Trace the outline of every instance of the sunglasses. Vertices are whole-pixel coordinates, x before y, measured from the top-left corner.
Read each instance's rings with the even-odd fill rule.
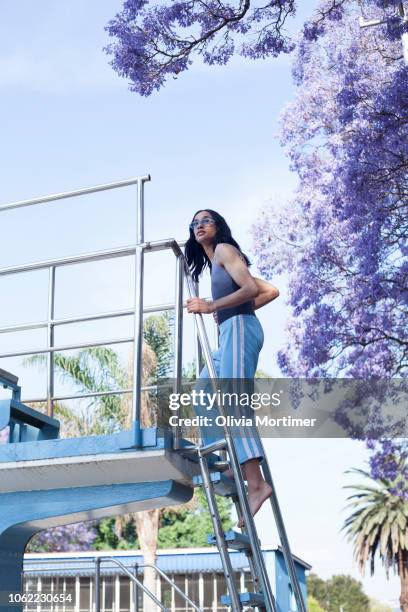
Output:
[[[215,223],[214,219],[213,219],[209,217],[204,217],[203,219],[199,220],[195,220],[191,222],[189,226],[191,230],[195,231],[198,227],[199,225],[206,226],[210,225]]]

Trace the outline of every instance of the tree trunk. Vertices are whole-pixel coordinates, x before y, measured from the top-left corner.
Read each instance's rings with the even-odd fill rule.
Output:
[[[145,564],[156,564],[157,541],[159,518],[159,509],[141,512],[134,515],[135,519],[140,548],[143,554]],[[157,597],[156,582],[156,573],[154,568],[144,568],[144,574],[143,585]],[[144,612],[157,612],[158,608],[151,598],[144,593],[143,596],[143,608]]]
[[[400,603],[400,607],[402,612],[408,612],[408,551],[400,549],[398,553],[398,559],[399,561],[398,566],[401,585]]]

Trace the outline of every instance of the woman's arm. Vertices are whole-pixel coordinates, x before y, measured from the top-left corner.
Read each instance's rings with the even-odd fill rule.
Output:
[[[277,298],[280,294],[278,288],[264,280],[254,277],[254,281],[255,280],[259,289],[259,294],[254,300],[254,310],[258,309]],[[217,311],[213,311],[213,316],[216,323],[218,324]]]
[[[278,288],[264,280],[258,278],[254,278],[258,287],[259,292],[254,301],[254,310],[258,309],[276,299],[280,294]]]
[[[254,278],[250,273],[245,261],[234,246],[222,243],[215,248],[214,257],[217,253],[217,263],[222,264],[233,279],[240,288],[236,291],[224,297],[208,302],[199,298],[191,298],[187,300],[187,308],[188,312],[214,313],[214,311],[237,306],[257,297],[260,291]]]
[[[217,253],[217,263],[222,264],[231,277],[240,288],[234,292],[228,295],[213,301],[214,310],[219,310],[232,307],[237,306],[257,297],[260,291],[255,279],[251,274],[245,261],[234,246],[227,244],[218,244],[213,256]]]

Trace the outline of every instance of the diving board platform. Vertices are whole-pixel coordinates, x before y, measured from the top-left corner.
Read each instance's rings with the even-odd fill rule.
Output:
[[[198,464],[173,449],[173,433],[167,428],[140,428],[140,424],[133,422],[132,429],[105,435],[60,439],[60,422],[32,408],[21,402],[21,388],[18,384],[18,378],[5,370],[0,370],[0,385],[12,391],[12,398],[0,400],[0,612],[12,609],[21,612],[22,603],[11,604],[8,595],[22,592],[22,572],[24,551],[29,540],[39,531],[53,527],[116,515],[149,510],[186,503],[193,497],[194,479],[199,472]],[[182,440],[181,446],[189,444]]]
[[[6,593],[21,593],[24,550],[29,540],[39,531],[56,526],[186,503],[192,498],[195,484],[194,480],[199,472],[199,464],[172,449],[173,441],[171,432],[165,428],[146,428],[141,430],[140,446],[135,444],[134,429],[108,435],[61,439],[57,438],[59,423],[13,399],[0,401],[1,423],[16,434],[0,446],[0,612],[12,609],[21,612],[22,604],[10,604]]]
[[[158,438],[155,445],[142,449],[121,449],[124,437],[121,433],[107,436],[96,436],[72,439],[46,440],[39,442],[15,443],[0,445],[0,493],[36,490],[47,490],[57,488],[82,487],[115,484],[154,482],[170,480],[190,487],[194,486],[193,479],[199,472],[198,464],[169,449],[165,438]],[[152,436],[155,430],[150,430]]]

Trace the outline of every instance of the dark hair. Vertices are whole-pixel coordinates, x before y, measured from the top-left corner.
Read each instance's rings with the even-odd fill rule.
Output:
[[[193,229],[189,228],[190,235],[185,245],[185,256],[194,281],[198,281],[203,270],[207,265],[211,271],[212,265],[203,248],[196,240]],[[249,267],[251,263],[247,256],[243,253],[238,243],[233,239],[230,228],[223,217],[215,211],[210,209],[200,209],[194,214],[193,219],[200,212],[206,212],[210,213],[215,222],[216,228],[216,233],[213,240],[214,249],[218,243],[227,243],[235,246],[244,258]]]

